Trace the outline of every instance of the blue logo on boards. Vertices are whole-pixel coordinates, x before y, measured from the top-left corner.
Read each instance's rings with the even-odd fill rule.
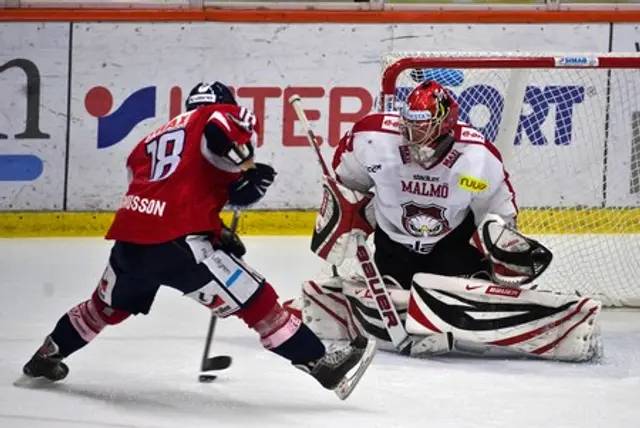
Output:
[[[85,96],[85,107],[87,112],[97,119],[97,149],[104,149],[112,146],[125,139],[134,128],[143,121],[156,116],[157,90],[156,86],[149,86],[138,89],[132,93],[113,111],[113,97],[110,90],[102,86],[97,86],[90,89]],[[181,89],[175,86],[170,89],[170,116],[173,117],[180,113],[181,105]]]
[[[43,172],[43,162],[37,155],[22,155],[10,154],[8,155],[0,155],[0,181],[35,181]]]
[[[112,146],[125,138],[137,124],[144,120],[155,116],[156,87],[152,86],[141,88],[130,95],[112,112],[113,97],[110,91],[106,88],[99,86],[88,91],[85,97],[85,107],[88,113],[97,118],[97,148],[102,149]]]

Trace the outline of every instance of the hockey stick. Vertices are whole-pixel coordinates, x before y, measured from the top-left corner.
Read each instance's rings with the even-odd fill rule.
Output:
[[[207,372],[227,369],[232,363],[232,359],[229,355],[224,355],[209,357],[209,353],[217,321],[217,317],[212,312],[207,335],[201,365],[201,372]],[[234,234],[236,232],[239,220],[240,213],[238,210],[234,210],[232,222],[230,228],[230,229]],[[208,382],[212,382],[218,377],[211,374],[200,374],[198,380],[203,383]]]
[[[366,280],[367,287],[372,296],[388,334],[395,348],[401,352],[405,352],[411,344],[411,338],[407,333],[394,306],[379,270],[375,264],[372,254],[366,243],[366,237],[359,232],[356,236],[357,242],[357,258]],[[336,181],[331,175],[330,171],[322,155],[315,135],[309,124],[299,96],[295,94],[288,99],[294,110],[311,145],[314,149],[320,166],[330,185]]]

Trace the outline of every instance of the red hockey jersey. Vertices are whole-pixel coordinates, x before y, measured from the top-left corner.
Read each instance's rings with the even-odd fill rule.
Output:
[[[218,232],[221,227],[220,212],[228,201],[227,185],[241,176],[239,167],[226,158],[216,153],[210,148],[218,142],[207,141],[204,128],[214,124],[227,141],[238,141],[242,139],[241,131],[227,115],[239,117],[241,112],[246,113],[244,108],[232,105],[208,105],[177,116],[165,125],[142,139],[133,150],[126,161],[130,176],[129,188],[105,238],[140,244],[152,244],[166,242],[181,236],[201,232]]]

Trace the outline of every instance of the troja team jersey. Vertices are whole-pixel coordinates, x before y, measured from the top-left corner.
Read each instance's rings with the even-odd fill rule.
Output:
[[[391,114],[369,114],[354,125],[351,132],[343,137],[335,154],[333,164],[336,174],[342,183],[354,190],[365,191],[375,189],[374,205],[377,224],[393,240],[419,253],[429,253],[437,242],[462,223],[471,210],[478,225],[488,212],[499,215],[507,220],[514,219],[517,214],[515,196],[497,148],[485,139],[482,134],[467,124],[461,123],[456,124],[453,146],[436,165],[426,168],[412,161],[409,148],[399,132],[399,115]]]
[[[221,227],[220,212],[228,200],[228,184],[240,177],[240,169],[229,160],[212,152],[204,134],[205,126],[212,122],[229,134],[234,129],[227,115],[238,115],[241,107],[233,105],[207,105],[177,116],[164,126],[145,137],[137,144],[127,159],[127,165],[130,175],[130,186],[105,238],[141,244],[150,244],[166,242],[184,235],[201,232],[217,232]]]

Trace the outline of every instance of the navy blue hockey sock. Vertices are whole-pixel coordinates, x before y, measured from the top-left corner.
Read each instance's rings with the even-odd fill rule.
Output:
[[[50,336],[59,348],[59,352],[63,357],[67,357],[76,351],[85,346],[88,342],[82,338],[76,329],[72,325],[68,314],[65,314],[58,322]]]
[[[305,325],[301,324],[298,330],[287,341],[276,347],[269,350],[289,360],[295,365],[304,364],[322,358],[326,352],[325,346],[315,334]]]

